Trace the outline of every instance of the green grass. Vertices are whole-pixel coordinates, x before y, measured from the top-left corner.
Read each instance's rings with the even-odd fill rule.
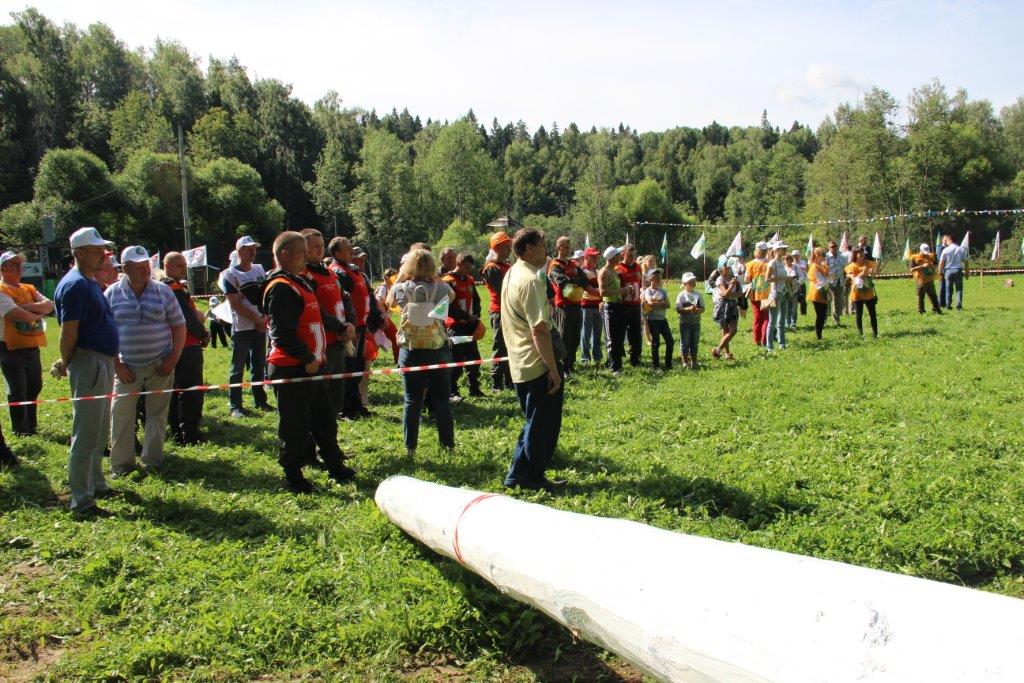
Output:
[[[0,675],[36,650],[63,653],[42,675],[55,679],[142,678],[249,680],[257,677],[384,680],[465,674],[472,679],[527,680],[559,678],[540,665],[571,653],[611,676],[615,658],[571,643],[570,635],[537,612],[500,595],[480,579],[412,542],[378,513],[371,499],[378,481],[395,472],[497,492],[522,420],[510,394],[456,405],[457,452],[444,457],[431,427],[424,428],[415,464],[403,463],[400,379],[382,377],[371,384],[376,419],[339,427],[342,440],[360,472],[356,484],[338,487],[313,473],[326,492],[297,498],[283,491],[275,450],[275,415],[231,421],[221,392],[207,396],[206,428],[216,445],[171,449],[166,473],[115,484],[126,495],[109,503],[117,518],[85,523],[73,521],[65,510],[69,406],[42,406],[40,436],[11,440],[24,465],[0,477]],[[557,466],[573,483],[560,498],[541,493],[522,496],[552,507],[645,522],[659,527],[874,567],[1024,597],[1024,510],[1024,423],[1020,289],[1003,289],[1000,278],[986,278],[983,295],[976,279],[968,280],[967,311],[939,317],[917,315],[911,282],[880,284],[880,340],[860,339],[851,327],[826,329],[824,342],[816,343],[804,317],[787,350],[769,358],[749,343],[749,319],[742,321],[734,363],[712,362],[707,352],[717,335],[709,316],[703,321],[702,372],[660,376],[647,369],[629,370],[617,381],[600,372],[583,372],[569,387]],[[226,381],[228,350],[207,351],[207,380]],[[44,396],[64,396],[68,387],[47,377]],[[445,664],[446,675],[422,667],[429,662]]]

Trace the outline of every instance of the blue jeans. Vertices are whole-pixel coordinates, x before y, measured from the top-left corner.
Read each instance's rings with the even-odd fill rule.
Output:
[[[535,379],[514,385],[520,405],[526,420],[515,447],[511,465],[504,482],[506,486],[539,482],[544,479],[545,471],[553,456],[557,443],[561,427],[564,396],[564,384],[553,394],[548,394],[548,381],[546,372]]]
[[[403,373],[404,404],[403,411],[403,431],[406,450],[415,450],[417,446],[421,414],[425,396],[429,392],[439,436],[440,445],[444,448],[455,448],[454,427],[450,398],[451,372],[450,368],[408,373]],[[438,350],[424,349],[400,349],[398,366],[402,368],[453,362],[450,350],[447,346]]]
[[[700,331],[700,320],[698,316],[693,316],[694,320],[685,319],[681,315],[679,324],[680,344],[680,354],[696,357],[698,355]]]
[[[602,359],[602,336],[603,322],[600,307],[582,307],[582,331],[581,335],[582,357],[583,361],[591,361],[598,365]]]
[[[956,308],[961,310],[963,303],[963,272],[960,270],[952,271],[946,270],[944,277],[945,286],[943,297],[943,303],[948,309],[952,308],[953,290],[957,289],[957,301]]]
[[[773,350],[773,340],[778,348],[785,348],[786,344],[785,336],[786,324],[788,313],[789,296],[781,295],[776,298],[776,306],[769,309],[769,317],[768,328],[766,336],[766,345],[768,350]]]
[[[245,368],[249,366],[251,382],[261,382],[265,380],[266,370],[266,334],[255,330],[234,331],[232,338],[232,354],[229,378],[229,382],[233,384],[242,382]],[[231,388],[229,392],[230,409],[242,410],[242,388]],[[255,404],[259,406],[267,404],[267,394],[264,386],[253,386],[252,391]]]
[[[786,322],[790,327],[794,327],[797,325],[798,315],[798,296],[795,294],[790,294],[787,298],[787,318]]]

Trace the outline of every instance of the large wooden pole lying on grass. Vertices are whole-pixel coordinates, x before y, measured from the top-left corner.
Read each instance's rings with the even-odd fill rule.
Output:
[[[570,513],[505,497],[394,476],[381,483],[375,502],[390,520],[435,551],[457,560],[507,594],[536,607],[583,638],[620,655],[662,681],[754,681],[929,681],[1024,681],[1024,601],[956,586],[824,560],[667,531],[634,522]]]

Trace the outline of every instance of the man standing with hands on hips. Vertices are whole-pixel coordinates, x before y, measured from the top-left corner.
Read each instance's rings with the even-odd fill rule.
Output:
[[[267,278],[263,266],[254,262],[259,243],[249,236],[243,236],[236,241],[238,263],[225,270],[221,277],[221,283],[232,311],[232,354],[229,379],[230,384],[242,383],[246,366],[250,369],[250,380],[255,383],[265,381],[267,321],[255,304],[243,293],[242,288],[249,284],[262,282]],[[231,388],[229,393],[231,417],[240,418],[245,416],[242,404],[242,388]],[[266,389],[261,385],[251,387],[257,410],[272,411],[267,399]]]
[[[548,480],[545,472],[554,453],[561,427],[564,393],[559,362],[552,340],[545,284],[538,277],[538,272],[547,262],[547,250],[544,234],[534,228],[521,228],[513,239],[513,248],[517,260],[504,279],[501,294],[501,325],[508,351],[510,373],[518,399],[526,420],[515,448],[510,469],[504,481],[505,486],[553,492],[566,486],[565,480]]]
[[[54,363],[54,374],[69,377],[72,398],[111,394],[114,377],[114,360],[119,344],[118,334],[109,305],[99,285],[93,278],[107,259],[107,249],[114,245],[102,239],[95,227],[83,227],[71,235],[70,243],[75,265],[61,280],[55,291],[56,318],[60,326],[60,359]],[[68,465],[68,477],[71,496],[70,509],[77,517],[102,517],[111,514],[96,504],[96,499],[112,495],[102,472],[102,458],[110,432],[110,400],[76,400],[72,402],[72,434]]]

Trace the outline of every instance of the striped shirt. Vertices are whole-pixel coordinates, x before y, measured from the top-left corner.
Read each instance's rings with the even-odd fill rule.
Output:
[[[121,362],[130,367],[142,367],[156,362],[170,354],[172,346],[171,328],[185,325],[184,316],[172,290],[166,284],[153,280],[149,281],[140,298],[135,295],[127,277],[122,277],[119,281],[108,287],[104,293],[110,305],[119,335],[119,355]]]

